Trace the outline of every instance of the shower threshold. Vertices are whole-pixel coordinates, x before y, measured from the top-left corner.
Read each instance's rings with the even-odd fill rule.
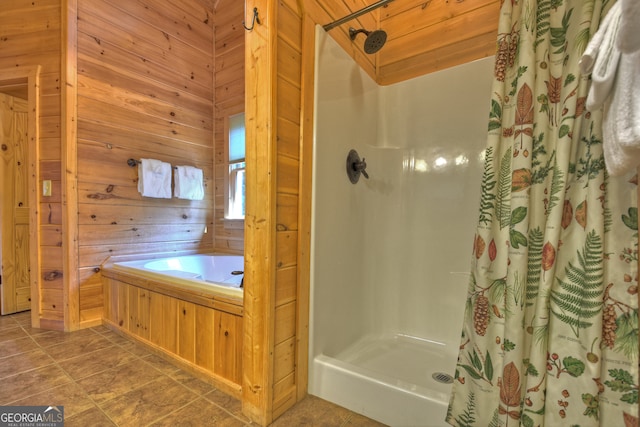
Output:
[[[457,354],[454,349],[450,348],[441,343],[398,334],[396,335],[369,335],[364,337],[334,356],[319,355],[314,358],[311,372],[310,393],[392,426],[424,426],[435,427],[446,426],[445,419],[451,385],[433,379],[434,374],[453,375]]]

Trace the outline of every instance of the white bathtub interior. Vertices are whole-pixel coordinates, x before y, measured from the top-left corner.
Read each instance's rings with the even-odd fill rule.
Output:
[[[167,280],[182,289],[200,292],[214,291],[222,295],[237,298],[243,296],[243,277],[244,259],[243,255],[218,254],[196,254],[188,255],[114,262],[106,262],[106,267],[125,272],[140,275],[162,282]]]
[[[488,58],[388,86],[377,86],[320,26],[316,32],[316,92],[313,189],[309,392],[390,425],[443,426],[451,384],[433,380],[432,374],[454,374],[471,259],[472,239],[477,217],[489,105],[493,58]],[[369,180],[361,176],[358,184],[351,184],[346,173],[346,156],[354,148],[366,161]]]

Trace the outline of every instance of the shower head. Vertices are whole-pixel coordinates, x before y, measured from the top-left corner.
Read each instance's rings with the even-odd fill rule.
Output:
[[[355,37],[360,33],[364,33],[367,37],[364,43],[364,49],[365,53],[370,54],[376,53],[378,51],[383,47],[386,41],[387,35],[385,31],[381,30],[368,31],[364,29],[359,29],[357,30],[351,27],[349,29],[349,33],[351,40],[355,40]]]

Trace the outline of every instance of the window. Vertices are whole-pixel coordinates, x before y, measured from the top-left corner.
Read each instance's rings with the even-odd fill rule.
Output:
[[[246,179],[245,170],[246,166],[245,159],[245,113],[240,113],[228,117],[228,148],[228,182],[226,194],[226,199],[225,219],[244,219],[245,213],[245,187]]]

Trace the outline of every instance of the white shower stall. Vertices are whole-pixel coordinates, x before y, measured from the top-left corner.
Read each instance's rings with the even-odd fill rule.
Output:
[[[377,86],[321,27],[316,28],[316,76],[312,236],[309,389],[310,393],[392,426],[443,426],[459,345],[477,216],[487,128],[493,61],[492,57],[388,86]],[[361,175],[356,185],[347,178],[347,154],[354,148],[367,164],[368,179]]]

